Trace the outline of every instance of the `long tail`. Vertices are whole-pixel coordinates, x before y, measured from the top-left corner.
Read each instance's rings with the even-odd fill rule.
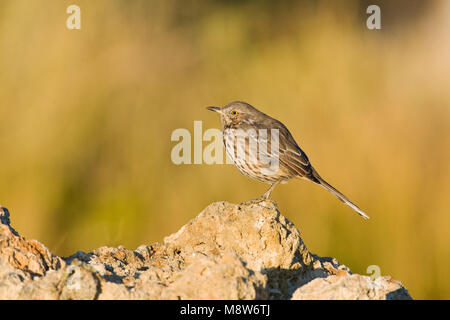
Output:
[[[345,204],[351,208],[361,216],[365,219],[369,219],[369,216],[368,216],[357,206],[353,203],[340,192],[332,186],[329,184],[323,179],[320,176],[315,170],[316,169],[312,169],[312,175],[314,179],[310,179],[314,182],[317,183],[323,187],[334,195]]]

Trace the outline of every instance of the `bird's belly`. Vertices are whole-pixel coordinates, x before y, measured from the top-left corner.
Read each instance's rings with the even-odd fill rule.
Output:
[[[224,143],[227,155],[239,171],[246,176],[259,181],[271,184],[275,182],[279,182],[284,183],[292,177],[285,173],[278,165],[274,166],[270,164],[260,161],[257,150],[257,144],[245,143],[242,144],[236,143],[235,135],[225,133],[224,134]]]

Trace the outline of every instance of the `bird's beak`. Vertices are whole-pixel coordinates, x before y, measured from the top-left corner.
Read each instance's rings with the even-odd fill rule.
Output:
[[[220,113],[222,113],[221,108],[219,107],[214,106],[211,106],[207,107],[208,110]]]

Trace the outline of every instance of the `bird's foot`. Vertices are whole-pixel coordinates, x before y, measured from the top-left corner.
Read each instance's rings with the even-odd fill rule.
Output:
[[[263,196],[261,197],[260,197],[256,199],[246,201],[241,203],[243,205],[257,204],[263,201],[268,200],[268,198]]]

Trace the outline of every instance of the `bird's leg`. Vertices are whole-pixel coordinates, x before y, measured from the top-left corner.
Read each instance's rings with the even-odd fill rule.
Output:
[[[278,183],[279,182],[274,182],[276,183],[273,183],[267,191],[259,198],[257,199],[263,200],[267,200],[269,197],[274,188]]]
[[[278,182],[274,182],[266,192],[260,197],[256,199],[252,200],[250,200],[243,203],[257,203],[268,199],[270,195],[274,188],[279,182],[277,181]]]

